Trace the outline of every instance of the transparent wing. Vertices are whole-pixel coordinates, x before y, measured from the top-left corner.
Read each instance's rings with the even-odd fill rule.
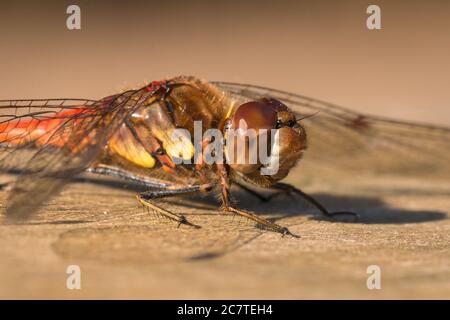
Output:
[[[3,170],[8,169],[13,170],[20,169],[25,166],[26,155],[31,156],[32,149],[36,149],[39,145],[43,145],[45,140],[52,133],[52,130],[47,130],[52,124],[54,129],[56,129],[56,124],[69,119],[77,114],[77,110],[90,108],[95,109],[97,101],[78,99],[34,99],[30,100],[0,100],[0,168]],[[43,125],[48,122],[48,126]],[[25,150],[29,151],[22,153]]]
[[[125,118],[137,108],[142,102],[150,97],[151,93],[145,93],[134,91],[130,91],[117,95],[99,101],[68,99],[34,100],[6,100],[0,101],[0,153],[0,169],[12,171],[17,170],[21,172],[8,196],[6,213],[9,218],[22,219],[28,217],[36,211],[40,205],[60,190],[71,178],[85,170],[99,155],[110,137],[123,122]]]
[[[437,176],[450,175],[450,128],[399,121],[375,116],[370,116],[322,101],[283,91],[256,86],[222,82],[215,82],[221,88],[240,99],[253,99],[263,96],[274,97],[286,103],[301,118],[306,117],[299,122],[306,127],[308,138],[308,146],[303,163],[323,168],[334,169],[344,172],[379,173]]]

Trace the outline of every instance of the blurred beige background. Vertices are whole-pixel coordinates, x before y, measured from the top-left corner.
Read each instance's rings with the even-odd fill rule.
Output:
[[[79,97],[98,98],[147,81],[183,74],[189,74],[212,80],[247,82],[289,90],[363,111],[414,120],[450,124],[450,92],[448,88],[450,69],[450,1],[201,1],[75,1],[81,7],[82,28],[79,32],[66,30],[66,8],[72,1],[37,2],[33,1],[2,1],[0,8],[1,57],[0,98],[65,97]],[[381,7],[382,31],[371,31],[366,28],[366,7],[374,2]]]

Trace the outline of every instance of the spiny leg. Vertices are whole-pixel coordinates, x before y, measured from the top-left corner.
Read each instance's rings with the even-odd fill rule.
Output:
[[[156,190],[152,190],[140,193],[136,197],[139,202],[144,206],[153,210],[172,221],[177,222],[179,227],[182,223],[183,224],[196,228],[200,228],[201,227],[191,223],[183,215],[169,211],[153,203],[153,199],[176,195],[196,192],[201,191],[209,191],[213,187],[209,184],[204,185],[199,185],[182,187],[162,189]]]
[[[275,190],[278,191],[270,195],[265,195],[258,192],[240,183],[236,182],[234,182],[238,187],[247,192],[258,199],[263,202],[269,202],[275,198],[281,195],[288,194],[286,195],[291,195],[291,192],[287,190]]]
[[[13,182],[6,182],[4,183],[0,183],[0,190],[3,190],[8,191],[12,188]]]
[[[97,165],[87,168],[86,172],[103,175],[107,175],[117,177],[129,181],[140,184],[149,188],[162,189],[173,187],[173,184],[160,180],[156,178],[149,178],[131,173],[118,167],[104,164],[97,164]]]
[[[280,233],[284,236],[285,235],[289,235],[298,238],[300,237],[290,232],[288,228],[279,225],[261,217],[253,213],[242,210],[236,208],[231,198],[230,191],[230,184],[229,182],[227,168],[222,165],[218,165],[218,171],[220,176],[221,192],[222,204],[223,202],[222,208],[224,211],[236,214],[256,222],[261,225],[265,227],[267,230]]]
[[[331,212],[326,209],[320,202],[310,195],[295,187],[289,184],[282,183],[278,183],[274,185],[269,189],[285,192],[288,194],[294,193],[300,196],[316,207],[322,214],[328,217],[331,217],[339,215],[351,215],[357,219],[360,217],[356,213],[348,211],[339,211]]]
[[[300,236],[296,235],[289,231],[288,227],[283,227],[279,225],[250,212],[238,209],[232,206],[224,207],[225,211],[226,211],[234,213],[246,218],[252,220],[265,227],[267,230],[280,233],[284,236],[285,235],[289,235],[298,238],[300,238]]]

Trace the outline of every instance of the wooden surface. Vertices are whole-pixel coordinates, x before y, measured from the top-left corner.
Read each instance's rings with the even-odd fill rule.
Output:
[[[0,225],[0,298],[190,298],[287,298],[450,298],[450,223],[447,215],[450,205],[450,183],[446,181],[429,181],[390,177],[363,177],[350,179],[337,189],[337,178],[311,179],[303,184],[306,190],[317,197],[330,209],[350,209],[361,214],[359,222],[325,220],[298,198],[282,196],[270,203],[261,203],[250,195],[236,192],[241,207],[272,217],[302,237],[296,239],[258,230],[251,222],[219,213],[214,197],[174,198],[164,202],[166,207],[185,213],[191,221],[203,227],[198,230],[183,226],[179,228],[173,223],[144,212],[133,196],[140,188],[120,182],[87,178],[72,184],[41,210],[41,214],[23,225]],[[66,267],[73,264],[81,267],[81,290],[67,290],[66,285]],[[381,269],[381,290],[367,290],[368,265],[378,265]],[[287,180],[300,186],[303,180],[301,166]],[[11,181],[13,176],[2,176],[2,181]],[[3,199],[7,190],[2,191]]]

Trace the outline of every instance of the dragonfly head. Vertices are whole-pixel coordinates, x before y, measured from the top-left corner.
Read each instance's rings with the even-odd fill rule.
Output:
[[[225,154],[231,168],[245,175],[264,176],[266,181],[273,183],[284,178],[300,159],[303,151],[306,147],[306,134],[304,129],[297,121],[293,112],[281,101],[271,98],[261,98],[261,99],[244,103],[239,106],[234,113],[225,132],[225,139],[226,143]]]

